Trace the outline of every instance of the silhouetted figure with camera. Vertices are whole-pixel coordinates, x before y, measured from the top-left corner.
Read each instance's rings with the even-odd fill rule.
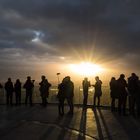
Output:
[[[6,97],[6,103],[8,106],[10,102],[11,107],[13,104],[13,100],[12,102],[13,98],[13,94],[14,90],[13,84],[10,77],[9,79],[8,77],[8,81],[5,83]]]
[[[39,83],[40,87],[39,89],[40,91],[40,95],[42,99],[42,104],[41,105],[45,107],[46,107],[47,103],[48,103],[47,99],[49,95],[49,89],[51,86],[51,85],[48,81],[44,75],[40,78],[43,80]]]
[[[128,84],[129,98],[129,110],[130,114],[135,116],[135,110],[137,97],[138,89],[138,77],[134,72],[133,74],[132,72],[131,77],[128,78]]]
[[[126,105],[127,97],[127,93],[126,86],[127,88],[127,83],[125,79],[125,75],[123,74],[122,73],[117,81],[118,86],[119,100],[118,109],[120,116],[123,112],[123,115],[126,115]]]
[[[24,88],[26,89],[26,95],[25,100],[25,104],[26,106],[29,98],[30,107],[31,105],[32,107],[32,97],[34,85],[34,81],[33,79],[32,81],[30,76],[28,76],[26,81],[23,87]]]
[[[63,117],[64,113],[64,104],[66,93],[66,88],[65,83],[66,85],[67,79],[65,78],[61,81],[63,82],[59,84],[58,87],[58,95],[57,96],[59,101],[58,108],[59,115],[62,115]]]
[[[74,89],[74,85],[69,76],[65,77],[66,79],[65,85],[65,89],[66,97],[65,95],[66,98],[70,109],[68,113],[69,115],[73,115],[74,106],[73,105]]]
[[[19,79],[17,79],[15,85],[14,83],[14,88],[16,100],[16,105],[21,105],[21,83]]]
[[[119,97],[118,88],[117,81],[114,76],[113,78],[112,76],[110,83],[110,95],[112,100],[111,101],[111,111],[115,111],[115,104],[116,98],[118,101]]]
[[[90,80],[89,82],[87,77],[85,77],[82,83],[83,91],[83,98],[84,96],[83,101],[83,107],[86,107],[88,98],[88,92],[90,85]]]
[[[102,82],[97,75],[95,78],[96,82],[95,85],[93,85],[95,89],[94,98],[94,100],[93,105],[96,106],[96,101],[98,98],[97,106],[100,106],[100,98],[102,95],[102,88],[101,90],[102,86]]]

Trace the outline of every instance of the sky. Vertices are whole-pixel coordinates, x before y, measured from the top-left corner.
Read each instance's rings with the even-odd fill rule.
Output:
[[[101,65],[109,70],[106,73],[111,76],[116,75],[120,73],[124,73],[128,75],[132,72],[136,72],[139,76],[140,62],[140,38],[140,7],[139,9],[140,1],[138,0],[0,0],[0,73],[0,82],[10,77],[14,79],[19,78],[23,79],[30,75],[35,79],[39,79],[42,74],[46,75],[51,81],[57,80],[56,73],[60,72],[63,76],[72,74],[67,65],[77,63],[84,61],[89,61]]]

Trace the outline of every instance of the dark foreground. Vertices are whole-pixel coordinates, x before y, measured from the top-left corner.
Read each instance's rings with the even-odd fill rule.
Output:
[[[0,109],[0,140],[95,140],[93,139],[100,140],[136,140],[140,139],[140,123],[139,119],[134,118],[130,116],[120,116],[116,113],[111,113],[109,109],[103,107],[96,109],[89,108],[83,111],[81,107],[75,107],[74,115],[72,116],[66,114],[62,117],[58,116],[57,107],[56,105],[50,105],[49,104],[47,108],[43,108],[39,105],[35,105],[32,107],[27,107],[23,105],[19,107],[7,107],[1,104]],[[66,106],[66,112],[68,110]]]

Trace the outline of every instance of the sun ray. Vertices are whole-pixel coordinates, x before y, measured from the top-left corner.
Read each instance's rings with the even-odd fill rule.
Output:
[[[73,70],[73,72],[83,76],[88,76],[95,75],[102,72],[103,70],[104,72],[104,68],[103,68],[99,65],[88,62],[82,62],[78,64],[70,64],[69,67],[72,72]]]

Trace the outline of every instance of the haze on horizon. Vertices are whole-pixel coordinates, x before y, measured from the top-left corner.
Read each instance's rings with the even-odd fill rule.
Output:
[[[139,40],[140,32],[140,7],[139,9],[140,1],[138,0],[108,0],[110,1],[102,0],[103,1],[95,0],[25,0],[27,1],[19,0],[0,0],[0,73],[0,81],[5,81],[8,77],[24,79],[29,75],[36,79],[40,80],[40,76],[43,74],[47,76],[51,81],[57,81],[56,73],[60,72],[62,77],[66,75],[70,75],[75,79],[83,77],[71,71],[67,66],[70,64],[78,64],[83,61],[90,62],[94,64],[100,65],[106,69],[106,71],[97,74],[104,78],[113,76],[117,76],[121,73],[128,75],[132,72],[136,72],[139,76],[140,62],[140,38]]]

